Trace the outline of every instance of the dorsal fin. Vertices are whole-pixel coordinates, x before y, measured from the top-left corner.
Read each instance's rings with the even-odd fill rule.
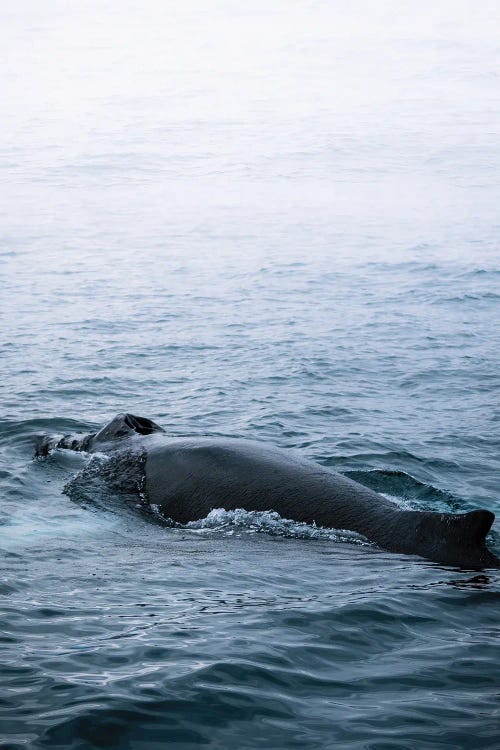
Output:
[[[468,567],[500,567],[500,559],[486,547],[485,538],[493,523],[495,516],[491,511],[483,509],[477,509],[464,514],[445,514],[429,512],[410,511],[406,513],[416,513],[415,519],[421,518],[416,527],[417,531],[413,551],[437,562]]]
[[[467,544],[480,545],[484,544],[486,536],[490,529],[495,519],[494,513],[487,510],[482,509],[478,510],[474,510],[464,515],[462,518],[464,533],[464,540]]]

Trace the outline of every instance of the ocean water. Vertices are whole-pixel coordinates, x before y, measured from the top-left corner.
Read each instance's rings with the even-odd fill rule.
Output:
[[[153,418],[174,435],[231,435],[291,447],[409,507],[461,512],[480,506],[499,512],[499,235],[499,3],[326,1],[214,2],[18,0],[0,7],[1,91],[0,116],[0,479],[0,748],[148,749],[152,748],[406,750],[497,750],[500,745],[500,577],[497,571],[465,571],[383,551],[341,531],[300,525],[271,513],[214,512],[185,528],[171,528],[121,497],[103,493],[96,462],[60,449],[44,459],[33,459],[34,434],[93,430],[122,410]],[[498,522],[487,542],[500,555]]]

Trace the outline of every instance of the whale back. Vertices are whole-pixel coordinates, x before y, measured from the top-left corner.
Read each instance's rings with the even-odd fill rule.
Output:
[[[390,551],[423,556],[435,562],[466,567],[500,567],[500,560],[486,548],[485,539],[494,519],[494,514],[486,510],[477,510],[464,514],[455,514],[401,509],[395,503],[352,480],[306,459],[274,447],[241,439],[223,438],[180,438],[158,443],[149,450],[146,465],[146,490],[149,501],[160,508],[163,514],[179,523],[185,523],[205,517],[213,508],[222,507],[228,510],[243,508],[248,511],[276,510],[282,517],[323,527],[355,531]]]

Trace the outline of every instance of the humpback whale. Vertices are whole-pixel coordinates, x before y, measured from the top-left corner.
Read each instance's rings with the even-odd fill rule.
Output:
[[[390,552],[417,555],[442,564],[473,569],[500,567],[500,559],[487,548],[485,540],[495,518],[491,511],[483,509],[457,514],[402,509],[388,499],[352,480],[293,452],[255,441],[237,438],[195,437],[169,438],[164,429],[149,419],[126,413],[118,415],[98,432],[83,436],[37,437],[36,456],[45,456],[55,447],[92,453],[103,452],[118,458],[118,466],[122,468],[135,461],[141,469],[141,481],[134,484],[150,504],[158,506],[163,516],[182,524],[205,517],[212,509],[221,507],[227,510],[276,511],[284,518],[325,527],[355,531]]]

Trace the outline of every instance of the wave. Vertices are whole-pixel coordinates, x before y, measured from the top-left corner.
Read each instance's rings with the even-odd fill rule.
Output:
[[[42,434],[54,434],[87,433],[95,428],[95,424],[70,418],[61,418],[39,417],[20,421],[19,420],[0,419],[0,445],[28,447],[33,448],[34,454],[34,441],[37,435]]]
[[[346,476],[378,493],[391,496],[392,500],[406,502],[412,509],[419,510],[444,510],[448,512],[452,510],[459,510],[463,504],[451,493],[420,481],[410,474],[400,470],[351,470],[342,472]]]

